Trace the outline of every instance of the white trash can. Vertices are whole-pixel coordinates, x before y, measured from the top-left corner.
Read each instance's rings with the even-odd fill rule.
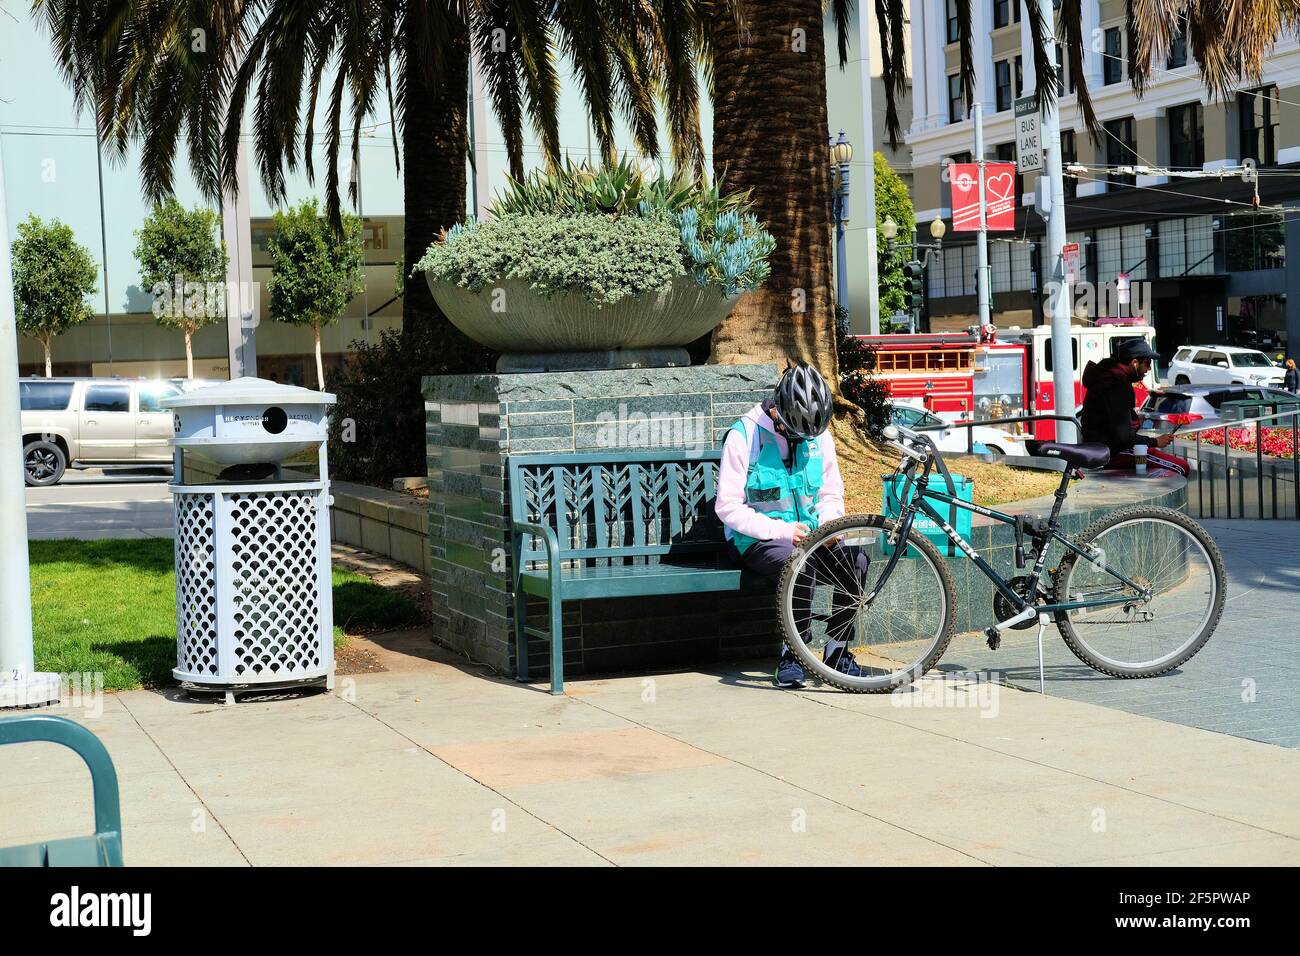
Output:
[[[332,687],[334,670],[327,447],[327,408],[336,401],[333,395],[255,378],[241,378],[162,400],[173,413],[175,548],[177,627],[177,663],[172,675],[190,690],[224,691],[229,702],[239,690],[279,690],[315,684]],[[319,477],[283,476],[283,461],[310,449],[317,450]]]

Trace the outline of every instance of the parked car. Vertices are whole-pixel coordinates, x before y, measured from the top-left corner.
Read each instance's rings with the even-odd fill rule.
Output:
[[[196,379],[180,378],[172,378],[167,381],[182,392],[187,393],[205,387],[221,383],[226,380],[194,378]]]
[[[1166,377],[1171,385],[1230,384],[1280,386],[1285,373],[1266,354],[1258,350],[1228,346],[1190,346],[1179,349],[1170,364]]]
[[[1176,387],[1168,387],[1150,394],[1139,410],[1139,415],[1143,417],[1143,427],[1153,427],[1159,419],[1150,416],[1189,413],[1201,415],[1203,420],[1190,427],[1202,427],[1212,424],[1220,419],[1220,406],[1227,401],[1251,401],[1289,403],[1300,402],[1299,396],[1279,388],[1238,385],[1185,385]]]
[[[176,387],[168,382],[106,378],[30,378],[20,380],[19,387],[25,481],[30,486],[49,486],[59,483],[68,467],[79,468],[112,465],[171,465],[172,455],[167,441],[173,435],[172,413],[160,407],[162,398],[180,393]]]
[[[890,402],[891,418],[894,423],[915,430],[925,430],[932,436],[940,452],[965,453],[969,450],[979,454],[1022,456],[1027,454],[1023,439],[1018,436],[991,426],[974,426],[968,430],[973,433],[969,440],[967,436],[968,429],[952,424],[924,409],[897,402]]]

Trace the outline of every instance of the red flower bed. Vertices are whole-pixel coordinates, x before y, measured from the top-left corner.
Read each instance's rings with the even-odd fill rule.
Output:
[[[1290,428],[1264,428],[1263,433],[1263,453],[1270,456],[1285,458],[1292,458],[1292,441]],[[1256,451],[1256,427],[1248,426],[1228,429],[1228,439],[1230,447],[1234,450],[1252,452]],[[1223,446],[1223,430],[1212,430],[1202,433],[1202,440],[1210,445]]]

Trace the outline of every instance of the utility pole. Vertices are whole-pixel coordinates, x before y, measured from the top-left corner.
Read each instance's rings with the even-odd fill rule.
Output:
[[[226,191],[222,198],[222,231],[228,255],[226,300],[229,376],[232,380],[241,377],[257,377],[255,332],[257,323],[258,297],[252,280],[251,229],[249,198],[249,170],[247,146],[242,134],[237,149],[237,191]]]
[[[1058,98],[1053,95],[1042,110],[1041,127],[1045,171],[1040,175],[1039,192],[1046,192],[1049,201],[1045,210],[1047,221],[1046,247],[1049,265],[1046,288],[1050,309],[1054,399],[1054,414],[1061,416],[1073,416],[1076,409],[1070,316],[1071,297],[1066,278],[1063,248],[1066,242],[1065,206],[1060,141],[1059,107]],[[1047,28],[1043,31],[1048,47],[1048,58],[1059,74],[1060,62],[1053,26],[1055,17],[1052,0],[1038,0],[1038,14]],[[1057,421],[1056,426],[1056,441],[1071,443],[1079,439],[1071,422]],[[1053,77],[1036,77],[1040,96],[1044,83],[1056,82]]]
[[[977,275],[976,279],[979,323],[981,328],[991,323],[990,274],[987,233],[986,177],[982,118],[982,103],[977,101],[973,105],[974,148],[978,171],[979,228],[977,235]]]
[[[870,31],[868,26],[869,8],[864,2],[857,5],[857,30],[860,55],[860,95],[863,123],[863,145],[866,155],[863,189],[865,202],[867,295],[869,311],[869,335],[880,335],[880,305],[879,300],[877,218],[875,196],[873,109],[872,82],[870,66]]]
[[[61,696],[60,675],[35,671],[32,629],[30,570],[27,542],[18,365],[16,316],[2,158],[0,154],[0,543],[0,708],[28,706],[58,702]]]

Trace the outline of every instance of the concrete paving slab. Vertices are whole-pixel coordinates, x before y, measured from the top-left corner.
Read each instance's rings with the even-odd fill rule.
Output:
[[[593,779],[520,785],[507,789],[507,795],[619,865],[762,865],[766,864],[819,865],[906,864],[915,865],[977,865],[979,861],[921,836],[878,821],[786,783],[734,764],[723,764]]]

